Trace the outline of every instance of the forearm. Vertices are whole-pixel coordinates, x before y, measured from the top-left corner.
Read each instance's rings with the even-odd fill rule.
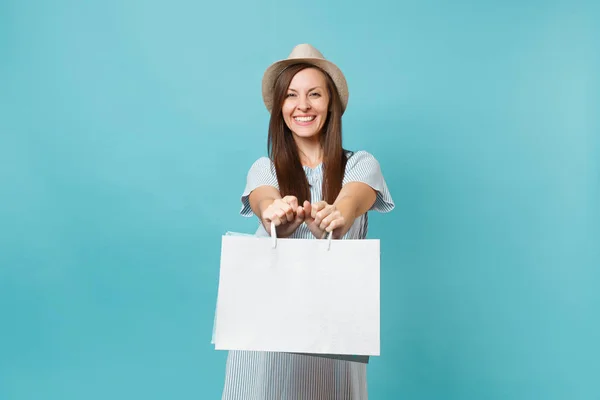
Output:
[[[343,217],[344,223],[340,230],[340,237],[342,237],[346,234],[353,224],[356,218],[365,213],[372,207],[376,199],[376,192],[369,186],[363,183],[357,182],[352,182],[345,185],[334,204]]]
[[[277,199],[274,197],[268,196],[270,197],[265,197],[260,200],[257,204],[255,214],[260,218],[262,218],[262,216],[267,207],[268,207]]]
[[[338,198],[334,204],[343,217],[345,223],[340,228],[339,232],[339,236],[343,237],[349,230],[358,216],[358,204],[357,200],[354,196],[350,195],[345,195],[345,196]]]
[[[270,197],[265,197],[258,201],[256,206],[256,210],[254,211],[256,215],[267,232],[270,234],[270,224],[266,222],[264,218],[263,218],[265,210],[277,199],[273,197],[268,196]]]
[[[255,215],[262,221],[263,214],[267,207],[272,204],[276,200],[281,198],[280,193],[274,187],[264,186],[256,189],[250,194],[249,200],[251,208]]]

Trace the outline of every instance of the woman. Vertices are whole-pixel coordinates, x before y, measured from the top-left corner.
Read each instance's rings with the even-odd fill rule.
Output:
[[[269,235],[271,222],[276,225],[278,237],[301,238],[323,238],[331,232],[333,239],[362,239],[366,237],[368,223],[367,212],[371,210],[386,212],[393,210],[394,205],[377,161],[371,154],[361,151],[354,153],[342,148],[341,119],[348,103],[348,90],[344,76],[337,66],[326,60],[314,47],[304,44],[295,47],[288,59],[277,62],[269,67],[263,76],[263,99],[271,115],[268,138],[270,157],[259,158],[252,166],[248,174],[246,187],[242,197],[242,216],[257,216],[261,222],[257,234],[263,236]],[[366,364],[311,356],[283,353],[231,351],[228,356],[227,369],[223,399],[231,400],[350,399],[367,399]]]

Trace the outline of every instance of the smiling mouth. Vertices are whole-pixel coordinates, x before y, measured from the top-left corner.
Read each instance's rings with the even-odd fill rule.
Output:
[[[293,117],[295,121],[304,123],[313,121],[316,117],[317,116],[311,116],[301,117],[297,116],[299,117]]]

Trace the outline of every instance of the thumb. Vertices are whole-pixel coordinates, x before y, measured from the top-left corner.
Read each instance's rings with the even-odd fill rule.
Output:
[[[312,206],[310,202],[309,201],[305,201],[303,204],[303,211],[305,215],[305,219],[312,219]]]
[[[312,217],[313,219],[316,218],[316,214],[320,211],[324,209],[327,205],[328,204],[324,201],[319,201],[312,205],[311,212],[312,210]]]
[[[296,220],[300,222],[304,220],[305,218],[305,212],[303,208],[304,207],[298,207],[296,210]]]

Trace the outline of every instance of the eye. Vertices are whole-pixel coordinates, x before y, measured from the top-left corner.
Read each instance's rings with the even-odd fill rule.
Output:
[[[312,97],[319,97],[322,95],[318,92],[314,92],[309,95]]]
[[[289,93],[285,96],[288,97],[293,97],[296,95],[293,93]]]

